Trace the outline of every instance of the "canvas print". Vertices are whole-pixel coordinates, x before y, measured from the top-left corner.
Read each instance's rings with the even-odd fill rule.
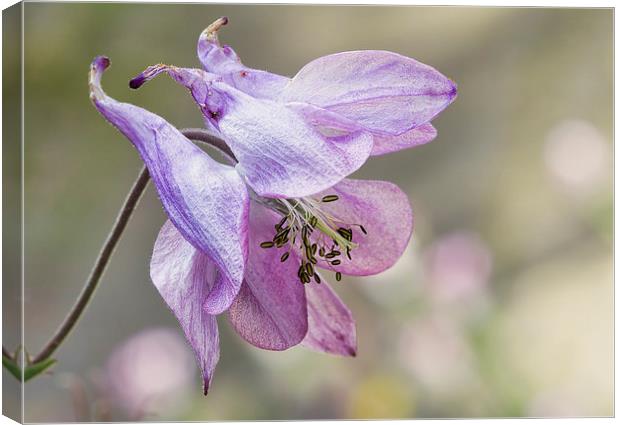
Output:
[[[613,157],[613,9],[542,8],[23,2],[3,12],[3,414],[21,422],[193,421],[613,416]]]

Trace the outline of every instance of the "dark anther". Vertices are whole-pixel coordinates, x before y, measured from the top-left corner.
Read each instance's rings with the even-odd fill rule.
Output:
[[[309,221],[310,226],[313,228],[317,226],[318,221],[317,217],[313,216],[312,216]]]
[[[350,229],[342,228],[342,227],[337,230],[337,231],[343,238],[350,242],[351,240],[352,242],[352,232]]]
[[[315,272],[313,276],[317,284],[320,284],[321,282],[321,280],[318,274],[316,273]]]
[[[340,198],[336,195],[327,195],[322,198],[322,202],[332,202],[337,200]]]
[[[366,230],[362,225],[358,225],[361,231],[366,235],[367,235],[367,231]]]
[[[262,242],[260,245],[261,248],[270,248],[274,246],[274,242],[272,241],[264,241],[266,242]]]
[[[350,252],[350,248],[347,247],[346,252],[346,254],[349,260],[353,259],[352,258]]]
[[[322,246],[319,250],[319,255],[320,257],[324,257],[325,255],[325,250]]]
[[[278,231],[279,231],[287,220],[288,216],[287,218],[286,216],[282,218],[280,222],[275,225],[275,229]]]
[[[306,273],[310,276],[312,276],[314,273],[314,269],[312,264],[310,263],[306,263],[305,267]]]
[[[336,281],[341,281],[342,277],[342,276],[341,272],[336,272]]]
[[[285,228],[279,231],[276,235],[273,240],[275,242],[278,240],[282,239],[286,241],[288,241],[288,235],[290,231],[290,227],[285,227]]]
[[[340,265],[341,263],[341,261],[339,260],[335,260],[331,261],[331,264],[335,266]]]
[[[340,251],[334,250],[331,251],[331,252],[325,255],[325,258],[330,259],[338,256],[341,255]]]
[[[313,245],[312,243],[311,249],[312,255],[315,255],[317,251],[317,245],[315,242]]]
[[[289,256],[289,252],[287,252],[283,254],[280,259],[281,262],[285,262],[288,258]]]

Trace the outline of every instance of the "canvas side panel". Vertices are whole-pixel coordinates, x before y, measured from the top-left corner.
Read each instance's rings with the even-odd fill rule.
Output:
[[[2,315],[3,345],[9,352],[13,350],[21,343],[22,327],[22,299],[22,244],[21,237],[22,217],[21,202],[22,196],[21,161],[22,143],[21,126],[22,42],[22,3],[18,3],[2,11],[3,32],[2,37],[2,180],[2,204],[3,208],[2,237],[3,256],[2,279]],[[20,382],[3,368],[2,377],[2,414],[22,423],[22,391]]]

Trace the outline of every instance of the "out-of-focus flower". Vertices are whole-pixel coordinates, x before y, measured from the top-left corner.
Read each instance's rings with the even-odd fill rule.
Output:
[[[132,415],[146,414],[163,412],[173,407],[184,397],[185,391],[193,380],[193,360],[183,340],[174,331],[164,328],[153,328],[138,333],[132,336],[115,348],[106,365],[106,386],[110,397]]]
[[[478,377],[474,368],[474,355],[464,337],[462,329],[453,321],[443,317],[431,316],[420,320],[413,321],[404,327],[400,342],[399,355],[401,364],[429,391],[443,395],[450,394],[458,394],[471,389],[477,384]]]
[[[426,270],[430,294],[439,302],[467,301],[480,296],[486,287],[491,270],[492,261],[491,254],[486,245],[477,234],[466,231],[460,231],[443,236],[436,240],[428,249],[425,254]]]
[[[504,391],[516,388],[527,389],[525,401],[528,415],[560,416],[607,416],[613,414],[613,376],[614,358],[613,335],[613,287],[612,258],[593,253],[590,245],[578,250],[527,269],[514,279],[512,295],[494,322],[489,338],[495,378],[505,386]]]
[[[547,136],[544,151],[545,162],[552,176],[572,193],[579,195],[587,195],[594,191],[611,176],[611,163],[610,146],[597,128],[587,121],[579,120],[569,120],[561,122],[551,129]]]
[[[395,146],[435,132],[421,129],[456,97],[456,85],[435,70],[412,59],[388,52],[350,52],[321,58],[305,66],[292,81],[242,66],[230,49],[219,47],[216,31],[226,20],[217,20],[202,36],[198,44],[211,43],[208,63],[217,66],[217,73],[162,65],[152,66],[129,83],[134,89],[163,71],[188,88],[201,108],[208,126],[225,140],[234,156],[229,158],[235,167],[217,163],[163,119],[141,108],[111,99],[101,88],[101,77],[110,60],[98,56],[91,66],[90,83],[91,98],[97,109],[133,143],[147,166],[170,220],[162,228],[154,248],[150,277],[178,319],[201,365],[206,393],[219,355],[219,339],[215,315],[226,311],[235,330],[250,343],[264,349],[283,350],[299,343],[318,350],[343,355],[355,355],[355,328],[351,313],[327,284],[303,286],[298,283],[324,282],[317,269],[334,271],[338,281],[343,274],[367,275],[381,272],[394,264],[405,248],[412,232],[412,214],[406,195],[392,183],[344,179],[365,162],[374,146],[393,141]]]
[[[375,374],[364,379],[352,388],[348,409],[348,417],[356,419],[378,419],[401,418],[408,418],[415,416],[416,400],[413,389],[402,377],[398,377],[387,374]]]

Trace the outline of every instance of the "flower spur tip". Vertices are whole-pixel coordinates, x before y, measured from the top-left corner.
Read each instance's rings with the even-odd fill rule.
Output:
[[[92,60],[89,76],[89,87],[90,97],[92,101],[96,101],[105,98],[105,94],[101,87],[101,78],[104,71],[109,67],[111,63],[109,58],[105,56],[97,56]]]
[[[136,77],[130,80],[129,83],[129,87],[132,89],[137,89],[141,87],[146,81],[146,78],[141,74]]]
[[[227,25],[229,20],[227,16],[222,16],[209,25],[203,32],[200,36],[206,38],[209,40],[217,40],[217,31],[223,26]]]
[[[100,55],[95,58],[92,63],[93,68],[94,68],[98,71],[102,71],[106,69],[110,66],[111,62],[109,58],[106,56]]]

